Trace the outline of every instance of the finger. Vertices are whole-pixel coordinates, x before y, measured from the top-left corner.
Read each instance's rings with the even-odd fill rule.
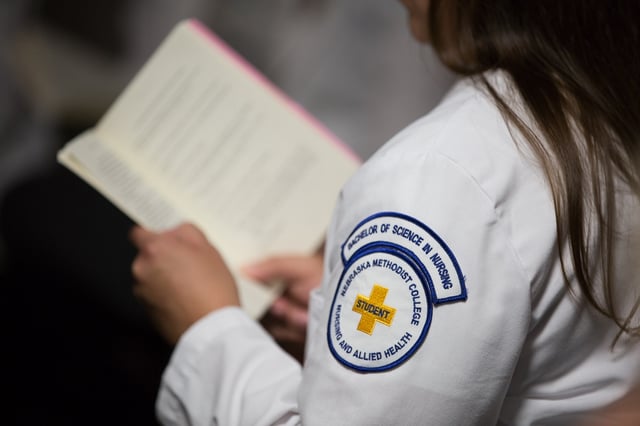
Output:
[[[135,298],[139,301],[147,312],[148,316],[158,316],[161,311],[161,305],[159,305],[154,297],[157,293],[147,283],[140,281],[136,281],[132,288],[132,293]]]
[[[283,296],[299,306],[304,308],[308,307],[310,296],[311,291],[316,288],[320,286],[321,279],[319,276],[315,282],[297,282],[293,283],[286,288]]]
[[[173,234],[177,238],[190,243],[195,244],[199,244],[207,241],[206,237],[202,231],[194,225],[190,223],[183,223],[178,226],[172,229],[169,233]]]
[[[292,280],[304,275],[315,262],[315,258],[308,258],[300,256],[279,256],[266,259],[262,261],[245,266],[242,270],[248,277],[258,281],[265,282],[275,280]]]
[[[275,340],[283,342],[293,342],[300,343],[305,341],[306,336],[306,332],[302,332],[298,330],[294,330],[284,325],[277,323],[272,323],[274,324],[269,324],[266,328],[267,331]]]
[[[146,269],[146,263],[142,256],[137,255],[131,264],[131,272],[134,277],[139,280],[144,274]],[[133,287],[134,293],[137,291],[137,287],[141,284],[139,282],[135,282]]]
[[[148,299],[147,291],[146,286],[139,281],[136,281],[132,287],[132,291],[133,295],[145,305],[145,308],[149,309],[151,306],[150,302]]]
[[[142,227],[138,226],[134,226],[129,233],[129,237],[133,244],[139,249],[142,249],[150,241],[157,237],[157,234]]]
[[[306,308],[297,305],[290,302],[287,299],[281,298],[274,302],[270,309],[270,313],[290,328],[297,331],[302,332],[306,331],[308,320],[308,312]]]
[[[306,336],[306,330],[294,329],[289,326],[279,318],[276,317],[269,312],[261,319],[261,324],[268,333],[276,340],[280,342],[299,343],[304,343]]]

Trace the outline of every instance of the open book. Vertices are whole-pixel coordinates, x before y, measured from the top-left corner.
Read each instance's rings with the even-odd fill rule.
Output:
[[[319,248],[341,187],[359,165],[357,156],[196,20],[187,20],[178,24],[96,125],[70,141],[58,154],[58,161],[89,183],[138,224],[156,231],[168,229],[184,221],[195,223],[219,250],[237,277],[242,306],[254,318],[260,317],[280,292],[279,286],[266,286],[247,281],[237,270],[244,265],[274,254],[311,254]]]

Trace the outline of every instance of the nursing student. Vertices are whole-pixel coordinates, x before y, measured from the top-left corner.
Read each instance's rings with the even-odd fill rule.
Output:
[[[326,239],[320,285],[309,298],[305,359],[302,366],[280,348],[268,333],[240,309],[234,280],[219,255],[198,229],[188,223],[161,234],[134,227],[130,236],[140,251],[131,268],[137,281],[134,291],[146,304],[161,333],[176,346],[163,378],[156,406],[159,420],[166,425],[370,424],[435,425],[570,425],[588,421],[593,414],[623,398],[640,381],[640,350],[637,309],[640,293],[634,247],[638,240],[640,168],[634,160],[640,148],[640,57],[639,2],[469,0],[405,0],[412,35],[433,47],[444,64],[462,77],[437,107],[401,131],[367,161],[342,190]],[[298,276],[317,274],[313,265]]]

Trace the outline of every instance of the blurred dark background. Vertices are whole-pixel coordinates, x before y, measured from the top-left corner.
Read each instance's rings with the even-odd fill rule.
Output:
[[[132,223],[90,187],[55,162],[56,151],[73,137],[95,123],[174,24],[182,18],[196,17],[211,28],[297,101],[312,112],[364,159],[401,127],[431,109],[454,80],[435,61],[430,51],[410,40],[401,6],[388,0],[350,0],[346,2],[327,0],[181,0],[3,0],[0,4],[0,272],[4,362],[1,374],[7,397],[3,398],[1,425],[156,425],[153,407],[160,376],[172,350],[155,334],[138,302],[132,297],[129,267],[135,253],[126,236]]]

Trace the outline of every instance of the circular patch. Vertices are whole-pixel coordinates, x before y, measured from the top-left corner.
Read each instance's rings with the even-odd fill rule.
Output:
[[[334,356],[347,367],[364,372],[378,372],[388,370],[397,366],[412,356],[424,340],[430,325],[432,314],[432,305],[428,290],[428,279],[408,253],[400,247],[385,245],[358,253],[346,264],[335,293],[332,304],[327,332],[329,347]]]

